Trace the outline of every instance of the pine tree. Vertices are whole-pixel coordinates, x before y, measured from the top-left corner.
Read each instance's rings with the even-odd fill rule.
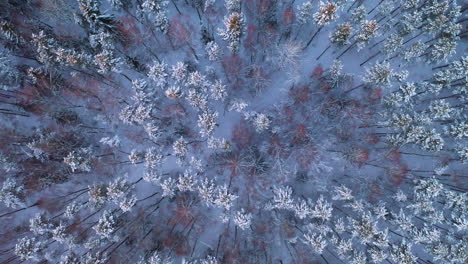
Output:
[[[99,142],[110,147],[119,147],[121,143],[121,142],[120,138],[116,135],[115,136],[111,138],[109,137],[105,137],[101,138]]]
[[[207,143],[208,148],[211,149],[227,151],[229,151],[231,147],[230,146],[229,142],[226,139],[222,138],[220,139],[212,136],[208,138]]]
[[[405,10],[411,9],[416,7],[420,1],[421,0],[403,0],[401,1],[402,7]]]
[[[392,55],[398,51],[403,45],[403,38],[401,37],[397,34],[391,34],[384,42],[384,46],[382,50],[388,56]]]
[[[137,264],[168,264],[173,263],[173,260],[169,257],[163,257],[163,256],[160,252],[156,251],[154,251],[148,258],[146,261],[147,262],[139,263]]]
[[[181,62],[177,62],[176,64],[172,66],[171,71],[171,76],[176,82],[183,83],[187,76],[187,66],[185,63]]]
[[[315,23],[319,25],[319,27],[306,44],[306,48],[311,44],[313,40],[317,35],[323,28],[326,25],[337,18],[336,12],[337,8],[336,4],[329,2],[325,2],[327,3],[320,2],[320,6],[318,11],[313,15],[314,21]]]
[[[101,52],[95,56],[95,62],[96,64],[99,68],[99,73],[120,72],[120,70],[121,60],[115,56],[114,52],[111,50],[106,49]]]
[[[101,216],[98,221],[98,222],[93,228],[100,237],[111,239],[111,236],[117,228],[118,224],[116,217],[110,211],[106,210]]]
[[[331,42],[339,47],[341,47],[347,44],[349,44],[349,39],[352,29],[351,25],[348,23],[344,23],[346,24],[341,24],[337,26],[336,30],[330,34],[330,40]]]
[[[130,190],[131,186],[124,177],[118,177],[111,183],[107,186],[107,191],[106,193],[110,200],[117,202],[119,201],[126,196],[127,192]]]
[[[123,2],[121,1],[123,0],[108,0],[108,1],[112,6],[116,8],[120,8],[124,6]]]
[[[204,75],[198,71],[194,71],[190,73],[189,73],[186,84],[188,86],[190,86],[194,88],[197,88],[197,90],[202,89],[204,92],[209,85],[208,81],[206,79],[205,75]]]
[[[30,219],[30,223],[29,228],[30,226],[30,231],[32,232],[36,235],[41,235],[50,234],[53,228],[53,226],[46,217],[44,213],[39,213],[34,216],[34,217]]]
[[[200,129],[200,133],[202,137],[206,137],[210,136],[213,132],[217,124],[216,121],[218,114],[217,112],[204,112],[198,116],[198,126]]]
[[[83,207],[77,202],[75,201],[71,203],[65,208],[64,216],[68,219],[73,219],[77,214]]]
[[[204,203],[204,204],[208,206],[212,206],[214,204],[216,187],[213,182],[213,180],[210,180],[206,178],[204,178],[200,183],[197,188],[198,194]]]
[[[99,252],[97,252],[93,254],[92,252],[88,252],[84,257],[84,264],[104,264],[107,262],[107,258],[108,259],[106,255]]]
[[[468,163],[468,147],[462,145],[458,145],[456,149],[456,152],[461,161],[465,164],[466,163]]]
[[[150,68],[148,73],[148,77],[155,83],[157,87],[161,88],[165,88],[165,86],[167,82],[168,73],[167,72],[167,66],[168,65],[163,62],[159,63],[160,62],[154,62],[154,63]]]
[[[19,42],[24,40],[21,37],[14,28],[14,26],[9,22],[4,20],[0,20],[0,33],[8,40],[15,43],[21,43]]]
[[[233,220],[236,225],[243,230],[245,230],[249,228],[251,226],[252,214],[248,213],[247,214],[243,208],[241,210],[236,212]]]
[[[378,7],[378,16],[385,18],[386,17],[390,15],[391,15],[392,10],[394,10],[394,2],[392,1],[385,1],[380,5]]]
[[[165,92],[166,97],[172,99],[176,99],[181,98],[183,94],[181,88],[178,86],[171,86],[167,88]]]
[[[330,203],[326,202],[322,194],[311,209],[310,213],[312,218],[316,218],[321,220],[323,221],[329,221],[332,215],[332,210],[333,210]]]
[[[358,32],[356,37],[358,48],[358,50],[362,49],[366,44],[367,46],[368,42],[377,36],[377,31],[379,27],[377,22],[374,20],[367,20],[362,23],[360,31]]]
[[[398,23],[398,32],[401,36],[405,36],[410,34],[414,32],[415,30],[421,26],[423,20],[422,19],[422,14],[417,11],[413,11],[415,12],[407,13],[403,14],[403,16]]]
[[[424,20],[425,22],[423,26],[423,30],[428,33],[435,35],[436,34],[443,29],[448,22],[450,22],[450,18],[447,14],[449,10],[449,2],[442,1],[442,2],[437,1],[433,0],[434,1],[430,1],[428,5],[425,5],[422,11]]]
[[[400,92],[402,96],[402,100],[407,103],[410,102],[413,96],[417,95],[416,90],[417,88],[415,84],[413,83],[403,83],[399,88],[399,92]]]
[[[377,62],[370,68],[366,69],[366,74],[363,79],[366,83],[373,85],[376,85],[389,86],[391,82],[391,77],[393,76],[393,72],[388,62],[383,62],[381,63]]]
[[[226,9],[230,12],[240,12],[241,6],[241,1],[239,0],[226,0],[225,3]]]
[[[226,185],[224,185],[220,187],[218,186],[215,193],[216,193],[214,204],[226,210],[228,210],[231,208],[233,201],[237,199],[239,197],[238,196],[231,193],[229,191]]]
[[[427,45],[420,41],[417,42],[413,44],[404,51],[403,55],[403,59],[406,61],[416,60],[422,55],[423,55],[427,48]]]
[[[429,131],[425,131],[416,139],[416,143],[420,144],[422,148],[422,149],[435,152],[438,151],[442,150],[444,146],[444,141],[440,134],[435,131],[435,129],[433,129]]]
[[[411,247],[412,245],[404,240],[400,243],[400,244],[394,247],[392,247],[391,251],[391,255],[392,259],[402,264],[411,264],[415,262],[416,262],[417,257],[414,256],[411,251]]]
[[[15,87],[16,86],[19,79],[19,73],[16,68],[15,68],[13,63],[8,57],[7,53],[0,51],[0,79],[1,77],[0,86],[0,90],[9,90]]]
[[[312,228],[310,228],[309,232],[305,234],[304,235],[304,242],[312,248],[313,252],[319,255],[323,253],[323,251],[328,244],[322,234],[319,234],[313,231],[312,232]]]
[[[329,73],[331,77],[335,79],[338,78],[344,74],[342,72],[343,66],[342,62],[338,60],[334,60],[332,65],[329,69]]]
[[[79,255],[78,255],[72,251],[68,251],[67,253],[62,256],[60,261],[59,264],[81,264],[81,263]]]
[[[206,48],[205,48],[208,55],[209,60],[212,61],[217,61],[221,58],[222,54],[222,51],[218,45],[215,41],[211,41],[206,44]]]
[[[433,101],[432,101],[429,107],[431,114],[434,118],[441,119],[445,119],[450,118],[452,114],[454,109],[452,109],[450,104],[445,100],[435,100]]]
[[[146,123],[144,126],[145,131],[151,139],[156,141],[157,140],[163,135],[164,130],[159,126],[157,122],[153,121],[152,122]]]
[[[253,120],[256,131],[260,132],[266,130],[270,127],[271,119],[265,114],[261,113],[257,113],[254,118]]]
[[[31,238],[23,237],[25,238],[20,239],[15,246],[15,254],[21,258],[23,260],[32,260],[39,261],[39,253],[43,248],[43,244],[33,237]]]
[[[216,80],[212,85],[211,83],[210,90],[211,94],[210,94],[212,99],[220,101],[224,101],[225,100],[227,96],[226,85],[223,84],[220,80]]]
[[[54,227],[55,228],[51,230],[52,238],[56,241],[60,243],[65,244],[69,246],[75,246],[75,240],[73,236],[67,232],[67,227],[64,223],[60,222],[59,224]]]
[[[449,129],[446,129],[449,134],[450,135],[456,139],[468,138],[468,124],[464,121],[458,121],[451,125]]]
[[[354,24],[358,25],[362,23],[364,20],[366,16],[367,12],[366,7],[362,5],[354,9],[351,13],[351,23]]]
[[[312,17],[312,10],[313,6],[311,1],[305,1],[298,9],[298,17],[297,19],[300,25],[306,24],[306,23],[310,22],[310,21]]]
[[[276,208],[289,210],[294,208],[292,195],[292,191],[291,187],[287,186],[283,188],[284,187],[277,187],[275,186],[273,190],[273,195],[274,193],[273,199],[270,206],[268,206],[272,209]]]
[[[187,94],[186,97],[187,100],[191,106],[199,110],[206,110],[208,105],[208,99],[206,95],[207,94],[202,93],[196,89],[189,89]]]
[[[436,43],[434,44],[430,54],[429,59],[430,61],[435,62],[447,61],[447,58],[456,52],[456,50],[457,44],[456,39],[443,37],[443,38],[438,39]]]
[[[186,140],[182,137],[181,137],[176,141],[174,142],[173,147],[174,152],[176,156],[180,157],[184,157],[186,154],[188,149],[188,145]]]
[[[325,3],[321,1],[320,4],[319,10],[314,14],[313,19],[314,17],[314,22],[320,26],[323,26],[328,24],[337,18],[337,14],[336,13],[337,9],[337,5],[331,2],[327,2]]]
[[[164,0],[146,0],[141,4],[141,8],[139,11],[142,15],[146,15],[158,30],[163,33],[167,33],[169,26],[169,21],[167,17],[167,10],[166,8],[169,2]]]
[[[100,12],[100,1],[96,0],[78,0],[79,5],[79,9],[80,9],[82,13],[83,19],[88,25],[91,32],[98,32],[103,30],[109,32],[115,32],[115,25],[114,16],[110,14],[104,14]]]
[[[225,17],[224,20],[225,29],[218,29],[218,33],[224,41],[228,41],[228,47],[233,54],[237,53],[243,33],[244,29],[244,19],[242,13],[232,12],[229,16]]]
[[[171,198],[175,195],[177,184],[175,180],[171,178],[164,179],[166,180],[160,182],[160,185],[163,191],[163,192],[162,196]]]
[[[143,176],[143,180],[148,182],[157,184],[160,183],[162,176],[162,172],[161,174],[159,170],[155,170],[147,169],[144,174]]]
[[[294,205],[294,209],[293,209],[296,216],[300,219],[304,219],[308,217],[311,213],[311,208],[307,202],[303,200],[300,200],[299,202]]]
[[[119,116],[119,117],[124,123],[131,124],[143,124],[152,119],[151,117],[152,107],[151,105],[147,105],[143,104],[139,103],[141,104],[133,105],[129,105],[123,108]]]
[[[81,148],[77,150],[75,150],[69,153],[64,159],[64,163],[70,166],[72,172],[78,170],[82,171],[87,172],[91,171],[92,151],[90,147],[86,148]]]
[[[183,192],[188,191],[194,191],[195,187],[197,183],[196,179],[194,179],[193,175],[194,174],[187,170],[183,173],[183,175],[178,178],[176,187],[179,191]]]
[[[466,109],[468,58],[457,52],[464,50],[457,42],[466,37],[464,9],[453,0],[409,0],[366,2],[362,0],[322,2],[315,9],[314,2],[305,0],[293,9],[293,4],[275,1],[205,0],[186,0],[181,10],[177,0],[78,0],[79,11],[75,18],[81,28],[67,26],[67,14],[74,11],[67,1],[40,1],[40,6],[13,0],[0,2],[0,50],[0,117],[5,127],[1,132],[0,169],[3,173],[0,199],[8,209],[1,215],[9,225],[1,254],[3,262],[46,262],[66,264],[105,264],[123,257],[122,262],[145,264],[167,264],[177,262],[214,264],[224,262],[303,262],[307,260],[356,264],[429,262],[458,264],[466,262],[467,197],[459,170],[468,161]],[[330,48],[342,49],[337,59],[354,48],[374,50],[374,55],[360,65],[380,55],[384,57],[366,68],[352,68],[355,52],[342,62],[325,55],[319,65],[305,61],[312,53],[306,48],[322,29],[326,31],[330,41],[317,60]],[[223,58],[223,48],[211,33],[213,24],[221,11],[226,14],[219,35],[233,54]],[[194,60],[172,45],[174,40],[190,44],[188,52],[206,54],[206,61],[198,57]],[[282,243],[250,243],[251,239],[275,240],[278,236],[262,231],[279,229]],[[421,59],[434,64],[431,72],[407,65]],[[226,224],[221,231],[213,227],[209,235],[203,227],[212,220]],[[309,37],[301,35],[301,27],[311,22],[317,26]],[[297,18],[296,38],[282,33]],[[53,20],[47,8],[63,11],[63,21]],[[197,239],[207,235],[211,238],[207,251],[200,247]],[[360,72],[363,83],[353,88],[352,72]],[[422,159],[433,165],[426,169],[417,169],[413,163]],[[245,97],[252,88],[266,88],[251,99]],[[341,174],[342,165],[349,161],[359,165]],[[285,78],[288,82],[284,93],[275,90]],[[160,50],[167,59],[161,61],[152,50]],[[245,35],[248,50],[241,53],[241,43]],[[351,96],[348,92],[362,87],[361,95]],[[24,233],[19,240],[11,237],[15,230]],[[194,39],[191,31],[200,29],[202,36]],[[380,34],[384,35],[374,45],[366,46]],[[49,196],[50,189],[59,191],[55,198]],[[51,179],[64,184],[49,187]],[[342,6],[351,14],[339,15]],[[286,254],[290,245],[299,251]],[[220,219],[209,219],[214,211]],[[35,131],[37,125],[48,129]]]
[[[36,45],[38,54],[37,59],[42,63],[46,65],[50,65],[52,66],[55,60],[55,55],[54,51],[56,47],[56,43],[55,40],[45,35],[45,32],[41,30],[38,34],[32,34],[32,42]]]
[[[343,24],[339,24],[335,30],[329,34],[329,39],[332,44],[328,45],[326,48],[316,59],[319,60],[322,56],[332,45],[333,44],[337,46],[337,47],[341,47],[347,44],[349,44],[349,40],[352,29],[351,25],[349,23],[345,23]],[[354,44],[348,48],[348,49],[352,47]],[[346,51],[342,53],[343,55]]]
[[[95,206],[99,206],[105,203],[109,198],[107,192],[107,186],[103,184],[99,185],[95,184],[93,185],[88,187],[89,189],[88,193],[89,197],[89,201]]]
[[[24,207],[25,205],[24,196],[23,192],[24,188],[23,185],[18,184],[13,178],[7,178],[3,183],[2,189],[0,191],[0,201],[2,201],[8,207],[13,208],[17,208]]]

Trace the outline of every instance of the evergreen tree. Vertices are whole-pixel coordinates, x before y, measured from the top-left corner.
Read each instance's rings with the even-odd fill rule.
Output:
[[[300,25],[302,25],[308,23],[312,18],[312,10],[313,6],[311,1],[306,1],[299,7],[298,8],[298,19],[297,19]]]
[[[334,32],[330,34],[330,40],[331,42],[339,47],[343,46],[349,43],[349,39],[352,29],[351,25],[348,23],[344,23],[346,24],[341,24],[337,26],[336,30]]]
[[[243,33],[244,29],[244,19],[242,13],[234,12],[229,15],[230,16],[225,17],[224,22],[225,29],[218,29],[218,33],[222,38],[223,40],[228,41],[228,47],[232,53],[237,53]]]
[[[321,26],[328,24],[337,18],[336,12],[338,7],[337,6],[337,5],[331,2],[320,2],[320,6],[318,11],[313,16],[315,23]]]
[[[379,27],[377,22],[374,20],[367,20],[362,23],[360,30],[357,34],[356,39],[357,41],[358,49],[362,49],[366,45],[374,38],[377,36]]]
[[[2,189],[0,191],[0,201],[2,201],[7,207],[16,208],[24,207],[25,206],[24,199],[24,195],[23,193],[24,187],[16,182],[15,180],[11,178],[7,178],[3,183]]]

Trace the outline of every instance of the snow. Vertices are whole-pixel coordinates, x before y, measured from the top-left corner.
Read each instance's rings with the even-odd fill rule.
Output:
[[[0,121],[3,126],[0,144],[0,224],[0,263],[20,263],[24,259],[32,262],[97,263],[369,263],[461,263],[465,262],[467,169],[460,148],[466,145],[466,56],[465,12],[458,17],[454,2],[439,1],[302,1],[239,0],[215,1],[40,0],[33,3],[0,3],[0,78]],[[348,22],[352,29],[348,41],[336,39],[335,28]],[[403,17],[417,9],[425,13],[420,25],[405,22]],[[415,43],[424,50],[406,50]],[[436,9],[424,9],[440,2]],[[443,253],[445,246],[451,255]]]

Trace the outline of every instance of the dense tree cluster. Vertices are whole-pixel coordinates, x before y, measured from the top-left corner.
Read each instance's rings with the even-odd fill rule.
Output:
[[[467,4],[460,1],[438,0],[336,0],[330,1],[216,0],[9,0],[0,2],[0,207],[0,263],[40,263],[85,264],[129,263],[147,264],[190,263],[198,264],[241,263],[459,264],[468,262],[468,169],[467,76]]]

